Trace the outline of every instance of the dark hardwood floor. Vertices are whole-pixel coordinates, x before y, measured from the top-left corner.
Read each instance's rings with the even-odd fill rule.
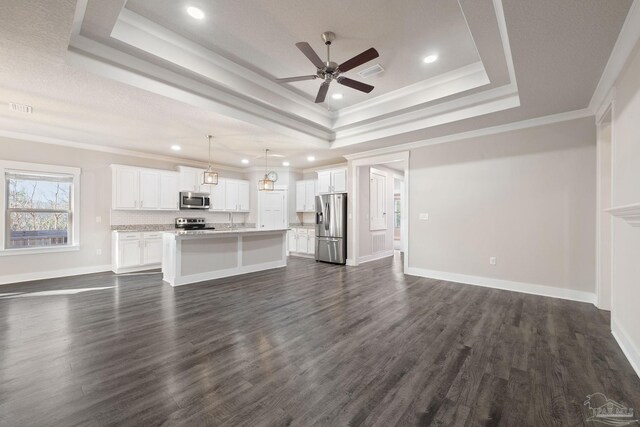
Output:
[[[132,425],[329,425],[333,426],[380,425],[491,425],[514,426],[587,425],[585,398],[596,391],[640,411],[640,382],[609,332],[609,315],[588,304],[404,276],[398,259],[388,259],[353,268],[320,264],[310,260],[291,258],[287,268],[176,288],[162,284],[160,274],[117,276],[107,273],[0,287],[0,424],[15,426]]]

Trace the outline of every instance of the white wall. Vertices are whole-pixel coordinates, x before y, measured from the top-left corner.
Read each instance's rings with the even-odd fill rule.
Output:
[[[613,128],[614,140],[612,146],[613,192],[612,194],[612,207],[640,203],[640,43],[638,43],[616,83],[613,116]],[[636,372],[640,375],[640,312],[638,306],[640,295],[640,228],[633,228],[623,220],[616,218],[613,222],[613,250],[612,329],[634,365]]]
[[[593,117],[415,149],[410,154],[409,189],[409,271],[435,277],[451,277],[459,281],[488,285],[496,284],[513,289],[586,300],[593,300],[595,290],[595,232],[596,132]],[[428,213],[429,220],[419,220],[419,213]],[[488,259],[493,256],[497,257],[497,265],[490,265]]]
[[[111,263],[111,239],[110,228],[111,194],[111,177],[110,164],[119,164],[173,170],[180,164],[177,159],[175,163],[73,148],[33,142],[0,138],[0,159],[7,160],[77,167],[81,168],[80,199],[80,251],[45,254],[39,254],[0,256],[0,283],[88,272],[109,270]],[[235,172],[227,172],[220,170],[220,177],[238,178],[243,176]],[[101,223],[96,223],[96,217],[101,217]],[[101,249],[102,255],[97,255],[97,249]],[[179,216],[179,212],[175,212],[175,216]]]

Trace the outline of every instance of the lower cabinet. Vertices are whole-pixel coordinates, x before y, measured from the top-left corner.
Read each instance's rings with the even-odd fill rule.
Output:
[[[288,233],[288,249],[290,254],[296,256],[315,256],[315,229],[311,228],[292,228]]]
[[[157,268],[161,267],[162,257],[162,233],[158,232],[122,232],[114,231],[112,234],[112,271],[116,273],[121,273],[139,271]]]

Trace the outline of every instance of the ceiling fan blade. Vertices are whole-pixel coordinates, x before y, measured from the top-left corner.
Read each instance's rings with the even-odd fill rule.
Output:
[[[327,94],[330,82],[326,81],[321,84],[317,96],[315,100],[315,103],[320,103],[324,102]]]
[[[325,64],[324,63],[310,45],[306,42],[300,42],[295,44],[297,48],[313,63],[316,68],[320,69],[324,68]]]
[[[370,93],[375,87],[355,80],[350,79],[346,77],[339,77],[336,79],[338,83],[349,87],[363,92]]]
[[[367,62],[380,56],[375,48],[371,48],[354,57],[339,65],[338,69],[342,72],[346,72]]]
[[[315,75],[309,75],[305,76],[301,76],[285,78],[276,79],[276,81],[283,83],[296,82],[298,81],[311,80],[315,79],[319,76]]]

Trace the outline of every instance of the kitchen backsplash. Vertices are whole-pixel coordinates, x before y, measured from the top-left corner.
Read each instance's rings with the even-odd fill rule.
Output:
[[[207,223],[228,223],[230,214],[226,213],[202,211],[135,211],[111,210],[110,225],[135,225],[158,224],[174,224],[175,218],[182,217],[190,218],[197,217],[204,217]],[[247,213],[233,213],[233,219],[236,224],[245,223]]]

